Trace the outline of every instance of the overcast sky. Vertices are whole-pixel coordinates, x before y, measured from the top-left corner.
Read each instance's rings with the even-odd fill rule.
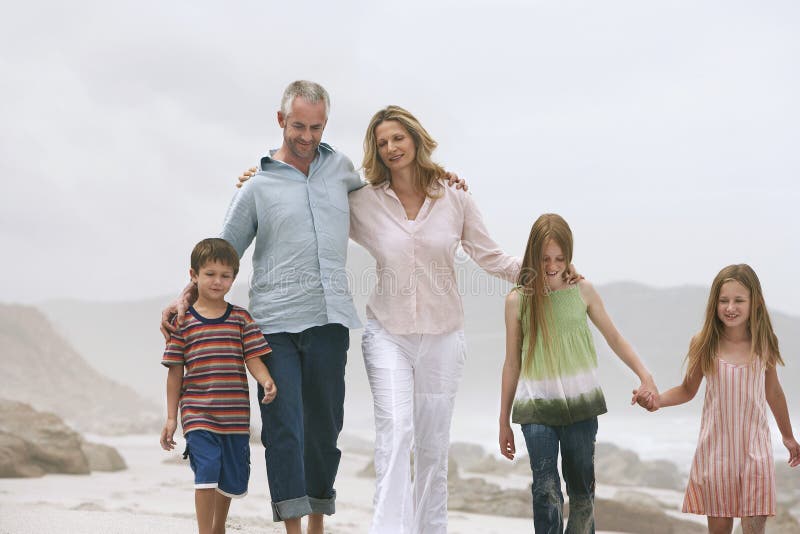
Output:
[[[334,102],[325,138],[360,165],[364,130],[371,115],[382,106],[396,103],[414,112],[440,144],[435,159],[467,179],[492,233],[508,252],[521,254],[532,222],[541,212],[560,212],[572,226],[576,239],[575,262],[581,272],[597,283],[631,279],[655,285],[707,284],[728,263],[749,262],[761,277],[769,305],[796,315],[800,292],[795,280],[800,255],[797,207],[800,203],[800,58],[799,5],[795,0],[751,2],[658,1],[435,1],[394,3],[368,2],[47,2],[5,3],[0,21],[0,177],[0,248],[3,252],[0,300],[32,303],[55,296],[118,301],[174,293],[185,283],[189,252],[196,240],[218,234],[237,174],[282,139],[274,116],[283,88],[295,78],[313,79],[328,88]]]

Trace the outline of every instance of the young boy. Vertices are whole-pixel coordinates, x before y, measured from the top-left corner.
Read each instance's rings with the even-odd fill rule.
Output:
[[[269,403],[276,397],[277,389],[262,358],[272,352],[259,328],[245,309],[227,303],[224,299],[238,273],[240,259],[232,246],[223,239],[209,238],[197,244],[191,254],[190,278],[197,288],[197,301],[186,313],[183,324],[171,337],[164,352],[162,364],[168,367],[167,388],[167,419],[160,437],[162,449],[171,450],[176,446],[173,437],[177,427],[177,412],[180,405],[181,422],[191,466],[195,474],[195,507],[200,534],[217,534],[225,532],[225,523],[232,497],[243,497],[247,492],[250,459],[249,434],[250,411],[248,386],[245,365],[265,391],[262,403]]]

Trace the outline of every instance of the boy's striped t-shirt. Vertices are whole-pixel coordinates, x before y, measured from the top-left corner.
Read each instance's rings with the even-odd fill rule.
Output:
[[[259,328],[245,309],[229,304],[225,314],[217,319],[205,319],[191,306],[186,312],[183,325],[171,337],[164,352],[162,364],[166,366],[184,365],[184,374],[179,405],[184,435],[192,430],[201,429],[222,434],[249,434],[250,413],[249,394],[245,362],[250,359],[267,355],[271,350]]]

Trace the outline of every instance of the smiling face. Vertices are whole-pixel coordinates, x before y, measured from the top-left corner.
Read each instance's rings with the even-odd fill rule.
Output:
[[[750,317],[750,310],[751,298],[749,290],[742,284],[735,280],[729,280],[721,286],[719,298],[717,302],[717,316],[722,323],[727,328],[733,328],[746,326]]]
[[[305,163],[313,162],[327,121],[325,103],[321,101],[312,104],[303,97],[298,96],[291,102],[291,110],[288,115],[284,115],[282,111],[278,111],[278,121],[284,133],[284,145],[292,156]]]
[[[567,267],[565,255],[560,245],[553,239],[548,239],[545,243],[542,252],[542,271],[544,275],[544,279],[548,287],[553,290],[560,289],[565,283],[563,279],[563,274]]]
[[[190,276],[192,281],[197,285],[198,293],[198,302],[213,303],[219,303],[223,301],[225,296],[230,289],[235,279],[234,268],[217,261],[208,261],[196,272],[190,268]]]
[[[399,122],[395,120],[387,120],[377,125],[375,129],[375,137],[379,156],[386,167],[393,173],[407,168],[415,161],[416,153],[416,146],[412,137],[404,126]]]

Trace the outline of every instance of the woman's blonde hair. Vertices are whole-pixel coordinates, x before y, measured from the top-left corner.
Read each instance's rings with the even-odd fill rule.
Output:
[[[748,325],[751,338],[751,350],[768,368],[784,363],[780,355],[777,338],[774,333],[768,311],[766,307],[759,279],[751,267],[745,263],[725,267],[716,276],[712,284],[707,304],[703,328],[692,340],[687,357],[687,373],[690,374],[699,370],[705,375],[713,374],[715,370],[715,361],[718,355],[718,349],[724,326],[717,313],[718,303],[723,284],[730,281],[736,281],[743,285],[750,293],[750,314]]]
[[[528,312],[529,330],[529,338],[526,368],[530,371],[537,337],[541,333],[543,350],[552,350],[552,345],[549,330],[552,326],[550,312],[550,300],[546,298],[547,290],[544,277],[541,271],[543,263],[544,249],[548,241],[553,240],[561,249],[567,266],[572,263],[573,247],[573,237],[570,227],[562,217],[556,214],[543,214],[533,224],[523,258],[518,281],[523,301],[522,310]]]
[[[416,148],[414,178],[416,187],[430,197],[435,198],[441,185],[437,180],[445,175],[445,171],[441,166],[432,161],[431,155],[437,146],[436,142],[412,114],[399,106],[389,106],[375,113],[368,125],[364,141],[364,152],[363,167],[366,180],[373,185],[378,185],[391,180],[391,173],[380,157],[378,150],[375,130],[377,126],[386,121],[395,121],[404,127],[413,140]]]

